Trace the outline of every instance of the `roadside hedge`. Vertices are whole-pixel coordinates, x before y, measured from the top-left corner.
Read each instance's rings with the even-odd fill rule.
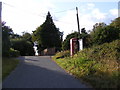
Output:
[[[10,57],[16,57],[20,56],[20,51],[16,50],[15,50],[12,48],[10,48],[9,54],[10,52]]]

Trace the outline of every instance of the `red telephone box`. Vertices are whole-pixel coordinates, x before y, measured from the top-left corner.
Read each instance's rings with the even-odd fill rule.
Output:
[[[79,42],[78,44],[78,38],[73,38],[71,39],[70,40],[70,55],[73,56],[76,52],[77,54],[77,52],[79,49],[79,44],[78,46]]]

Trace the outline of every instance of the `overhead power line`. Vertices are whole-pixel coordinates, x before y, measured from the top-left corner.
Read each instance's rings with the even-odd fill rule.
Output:
[[[73,9],[61,10],[63,11],[53,12],[55,13],[59,13],[66,12],[70,10],[75,10],[75,8],[71,8]]]
[[[33,12],[20,8],[17,7],[3,2],[3,4],[13,8],[18,9],[23,12],[29,14],[39,16],[44,18],[46,17],[40,14],[37,14]],[[45,15],[45,14],[44,13],[44,15]]]
[[[26,13],[37,16],[44,18],[46,18],[46,14],[44,13],[43,15],[34,13],[35,12],[31,12],[21,9],[23,8],[18,8],[20,10],[25,13]],[[2,1],[3,4],[13,8],[17,8],[18,7],[14,6],[10,4],[3,2]],[[76,8],[72,8],[70,9],[57,12],[53,12],[55,13],[59,13],[66,12],[70,10],[74,10]],[[56,19],[52,19],[57,22],[62,22],[68,24],[73,24],[73,23],[61,21]]]
[[[4,4],[11,7],[15,7],[15,6],[2,2]]]

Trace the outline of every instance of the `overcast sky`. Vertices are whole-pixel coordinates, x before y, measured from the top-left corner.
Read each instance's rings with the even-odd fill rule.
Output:
[[[74,8],[78,7],[79,12],[80,28],[86,28],[87,31],[92,29],[94,24],[98,22],[104,22],[107,24],[108,24],[113,20],[118,17],[118,1],[120,0],[0,0],[0,1],[4,2],[2,4],[2,21],[5,21],[7,26],[8,25],[13,29],[14,33],[20,34],[25,31],[26,32],[32,33],[32,31],[33,31],[45,21],[48,10],[51,14],[53,18],[53,20],[55,24],[60,30],[60,31],[64,31],[64,39],[66,35],[71,33],[72,32],[77,31],[77,24],[76,13],[76,9]]]

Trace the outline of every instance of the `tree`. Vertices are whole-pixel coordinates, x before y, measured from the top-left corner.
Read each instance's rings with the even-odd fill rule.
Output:
[[[104,22],[100,23],[96,23],[94,26],[93,24],[93,33],[99,28],[101,28],[107,26]]]
[[[13,33],[13,31],[10,27],[5,25],[6,23],[7,22],[2,22],[2,55],[5,56],[9,56],[10,45],[11,45],[9,36]]]
[[[119,28],[120,30],[120,17],[117,18],[111,22],[110,26],[112,26],[116,28]]]
[[[83,41],[83,48],[87,48],[90,47],[92,42],[91,43],[91,38],[89,34],[86,32],[85,28],[82,28],[81,31],[80,40],[82,37]]]
[[[34,45],[32,41],[32,37],[30,33],[26,32],[23,32],[23,35],[19,36],[18,34],[15,38],[15,34],[13,34],[14,38],[11,38],[11,47],[16,50],[20,51],[20,55],[24,56],[28,55],[31,56],[35,55],[34,48],[33,47]]]
[[[119,31],[120,33],[120,17],[117,18],[111,22],[110,26],[112,26],[116,28],[118,30],[119,30],[118,34],[119,32],[119,38],[120,40],[120,35]]]
[[[119,32],[120,34],[120,30],[118,28],[108,25],[109,26],[102,27],[98,27],[95,29],[96,30],[91,33],[92,37],[93,43],[98,45],[101,44],[108,42],[112,42],[113,40],[120,39]]]
[[[11,35],[10,33],[10,39],[22,38],[21,37],[21,35],[16,34],[12,33]]]
[[[32,42],[32,35],[31,34],[27,32],[23,32],[22,38],[31,42]]]
[[[34,49],[33,48],[33,44],[29,41],[26,40],[22,38],[17,38],[15,39],[11,39],[11,47],[16,50],[20,51],[20,55],[23,56],[29,56],[27,55],[31,56],[35,55]]]
[[[54,23],[50,14],[50,12],[47,13],[49,14],[47,14],[45,22],[41,25],[34,31],[33,32],[32,39],[34,42],[37,41],[39,50],[39,52],[47,48],[50,48],[55,47],[60,49],[61,45],[61,37],[62,37],[61,33],[58,28],[57,29]]]
[[[78,32],[75,32],[67,35],[65,40],[63,41],[62,45],[62,49],[65,50],[70,50],[70,39],[73,38],[77,38],[79,34]]]

